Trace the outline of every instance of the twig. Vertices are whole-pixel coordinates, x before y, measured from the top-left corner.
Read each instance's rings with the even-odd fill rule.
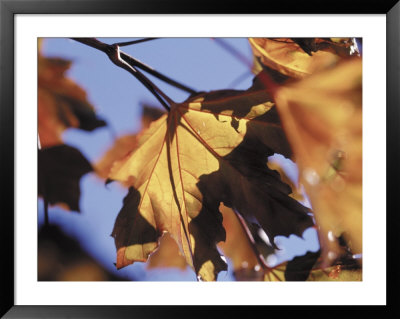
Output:
[[[225,41],[220,38],[212,38],[217,44],[233,56],[238,60],[244,64],[251,69],[252,67],[252,62],[244,55],[236,49],[231,45]]]
[[[135,58],[120,50],[120,57],[132,67],[134,68],[136,67],[142,70],[167,83],[172,86],[192,94],[198,92],[162,74]],[[118,44],[113,45],[109,45],[98,40],[94,38],[71,38],[76,41],[92,47],[101,51],[108,55],[111,60],[110,54],[114,54]],[[131,72],[130,70],[127,71]]]
[[[120,67],[124,69],[133,75],[152,93],[168,112],[170,109],[169,103],[170,104],[174,102],[145,76],[121,57],[121,53],[119,47],[116,45],[109,45],[102,42],[94,38],[70,38],[76,41],[92,47],[101,51],[105,53],[113,63]]]
[[[231,82],[228,86],[228,87],[232,87],[233,88],[237,85],[241,83],[243,81],[248,77],[252,74],[251,73],[247,71],[244,73],[243,73]]]
[[[248,67],[251,71],[252,67],[252,62],[245,56],[235,48],[225,41],[219,38],[212,38],[214,41],[238,60]],[[259,78],[263,84],[267,92],[273,96],[275,95],[275,93],[279,87],[279,86],[265,70],[262,70],[258,75]]]
[[[112,45],[118,45],[119,47],[132,45],[149,41],[158,39],[160,38],[144,38],[142,39],[136,40],[124,42],[115,43]]]
[[[147,72],[157,78],[169,84],[170,85],[180,89],[188,93],[193,94],[197,93],[197,91],[189,87],[170,78],[160,73],[154,69],[135,58],[134,58],[127,54],[123,52],[121,52],[121,56],[123,57],[125,61],[129,62],[132,65],[142,70]]]
[[[170,98],[160,89],[143,74],[130,64],[121,57],[121,53],[120,48],[117,46],[115,46],[116,51],[114,55],[109,55],[110,60],[115,64],[126,70],[132,74],[157,98],[164,107],[168,112],[170,109],[170,105],[174,103],[171,98]]]

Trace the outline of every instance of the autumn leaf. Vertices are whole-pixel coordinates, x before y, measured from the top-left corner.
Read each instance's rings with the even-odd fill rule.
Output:
[[[106,151],[104,155],[94,165],[96,173],[103,178],[107,178],[110,172],[111,167],[116,160],[120,160],[130,153],[135,150],[138,142],[138,133],[133,134],[127,134],[117,138],[114,142],[112,147]],[[152,122],[162,116],[164,112],[158,108],[148,105],[144,104],[142,108],[141,127],[139,132],[149,127]]]
[[[249,38],[250,43],[255,57],[257,57],[262,64],[271,70],[279,72],[283,76],[291,77],[299,79],[307,76],[313,73],[331,66],[337,63],[343,57],[351,56],[354,53],[355,47],[351,38],[337,38],[333,39],[309,38]],[[257,60],[254,70],[260,70],[260,66],[257,66],[258,62]],[[277,79],[280,77],[276,76],[273,78]]]
[[[51,58],[45,57],[39,52],[43,41],[39,38],[38,45],[39,49],[38,58],[38,126],[39,148],[38,158],[39,172],[39,195],[43,197],[47,203],[60,205],[69,210],[79,211],[79,205],[80,189],[79,184],[81,176],[92,170],[91,165],[77,149],[63,144],[62,135],[65,129],[71,127],[79,128],[87,131],[91,131],[106,124],[103,120],[97,118],[93,106],[88,102],[85,90],[65,75],[71,65],[71,61],[60,58]]]
[[[80,193],[80,178],[85,174],[92,171],[92,167],[85,157],[77,149],[67,145],[63,144],[42,149],[38,151],[38,195],[44,197],[49,204],[61,206],[69,210],[80,211],[79,205]]]
[[[94,107],[88,102],[85,90],[65,75],[71,65],[71,61],[60,58],[52,58],[44,57],[39,52],[38,59],[38,131],[41,147],[45,147],[57,145],[62,143],[61,135],[66,128],[71,127],[77,128],[88,131],[91,131],[107,124],[102,120],[96,117]]]
[[[297,83],[281,88],[275,95],[278,110],[284,124],[284,128],[294,152],[294,156],[300,170],[300,179],[310,197],[316,221],[320,231],[320,239],[323,250],[325,261],[331,263],[338,257],[339,249],[336,238],[343,234],[350,247],[354,253],[362,253],[362,64],[361,59],[355,58],[339,64],[335,67],[314,75]]]
[[[304,230],[312,224],[308,209],[290,197],[290,187],[281,181],[278,173],[269,169],[266,164],[269,156],[277,152],[290,157],[291,151],[281,127],[280,121],[270,97],[263,88],[258,79],[248,91],[223,90],[200,94],[183,103],[172,105],[170,113],[153,122],[148,129],[141,134],[136,151],[114,164],[109,177],[131,186],[115,224],[113,232],[117,249],[117,268],[122,267],[135,261],[145,261],[158,245],[158,238],[164,232],[168,232],[177,243],[188,264],[192,267],[201,280],[215,280],[218,273],[227,268],[215,245],[226,238],[219,206],[221,202],[237,211],[246,219],[255,219],[271,239],[278,235],[302,234]]]

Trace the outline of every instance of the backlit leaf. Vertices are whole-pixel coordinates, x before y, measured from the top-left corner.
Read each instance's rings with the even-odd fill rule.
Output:
[[[269,156],[277,152],[287,156],[291,156],[291,150],[286,140],[274,106],[269,96],[256,79],[254,86],[247,91],[226,90],[200,94],[183,103],[172,105],[170,113],[153,122],[140,136],[137,148],[134,152],[113,166],[110,178],[132,186],[116,221],[113,233],[117,248],[117,267],[122,267],[135,261],[145,261],[158,245],[158,238],[164,232],[168,232],[177,243],[188,264],[194,269],[201,280],[215,280],[218,273],[227,267],[215,245],[226,238],[219,207],[221,202],[237,211],[247,220],[255,219],[271,239],[278,235],[302,234],[305,229],[313,224],[307,209],[289,196],[291,187],[281,181],[278,173],[269,169],[266,164]]]
[[[260,59],[261,63],[273,70],[277,71],[283,75],[295,78],[302,78],[320,70],[322,70],[335,64],[344,56],[349,56],[354,53],[354,44],[351,38],[344,38],[340,39],[336,38],[334,42],[332,39],[308,38],[249,38],[250,43],[253,50],[253,54]],[[255,70],[260,69],[257,66]]]
[[[300,179],[310,197],[316,221],[320,229],[320,238],[324,257],[326,262],[332,262],[338,257],[339,247],[335,238],[343,234],[353,253],[362,253],[362,247],[362,69],[361,59],[355,58],[340,64],[333,68],[312,76],[299,82],[280,89],[275,96],[278,110],[284,124],[284,128],[294,152],[295,158],[300,170]]]

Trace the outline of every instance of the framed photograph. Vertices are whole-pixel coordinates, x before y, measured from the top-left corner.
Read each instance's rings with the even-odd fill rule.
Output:
[[[187,3],[154,1],[1,1],[0,164],[2,211],[1,315],[5,318],[113,318],[175,316],[205,316],[209,311],[245,313],[249,306],[265,306],[269,314],[293,313],[308,315],[310,310],[338,314],[368,312],[400,314],[395,302],[394,246],[397,206],[392,185],[397,177],[399,121],[399,89],[400,5],[395,1],[351,1],[342,6],[334,1],[258,5],[247,3],[241,6],[203,3],[197,10]]]

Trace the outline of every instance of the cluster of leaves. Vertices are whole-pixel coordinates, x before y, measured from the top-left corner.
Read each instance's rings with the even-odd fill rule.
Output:
[[[39,50],[38,59],[38,137],[39,141],[38,164],[38,191],[48,204],[58,204],[69,210],[79,211],[79,200],[80,194],[79,181],[82,176],[92,170],[92,166],[79,150],[63,143],[62,134],[69,127],[90,131],[107,124],[95,115],[94,107],[87,100],[86,92],[74,82],[65,75],[71,65],[71,61],[60,58],[53,58],[43,57]],[[43,42],[39,39],[39,49]]]
[[[354,39],[309,38],[249,39],[255,57],[253,85],[246,91],[228,90],[194,93],[183,103],[175,103],[151,83],[128,61],[122,57],[118,46],[109,46],[89,38],[85,43],[104,51],[113,62],[134,74],[166,105],[167,113],[144,107],[142,130],[139,134],[121,137],[94,167],[98,174],[109,181],[119,181],[129,189],[116,220],[112,234],[117,248],[117,269],[137,261],[148,262],[149,267],[192,267],[200,280],[216,280],[219,272],[228,269],[221,252],[232,260],[236,280],[360,280],[360,264],[350,256],[361,251],[361,59],[355,50]],[[73,84],[63,76],[68,64],[65,60],[47,59],[39,56],[43,65],[39,72],[39,114],[46,114],[43,131],[51,129],[50,136],[55,137],[66,127],[93,129],[105,123],[98,120],[84,95],[70,92]],[[314,226],[318,229],[322,251],[301,256],[272,268],[265,263],[266,257],[277,249],[274,238],[278,236],[302,235],[305,229]],[[300,192],[301,187],[289,180],[280,167],[271,165],[269,157],[277,153],[296,162],[300,173],[300,181],[312,203],[313,211],[298,202],[304,196]],[[48,190],[47,184],[42,194],[48,202],[72,203],[62,198],[54,199]],[[260,231],[268,236],[270,244],[260,239]],[[45,177],[48,163],[39,169]],[[75,181],[89,169],[81,169]],[[42,143],[41,124],[39,118],[39,136]],[[80,196],[72,186],[68,191]]]

